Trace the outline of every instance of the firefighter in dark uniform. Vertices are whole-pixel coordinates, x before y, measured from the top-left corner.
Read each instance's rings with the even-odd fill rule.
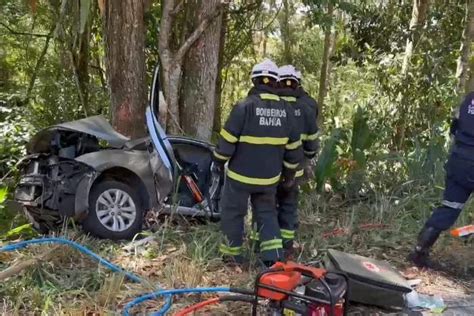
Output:
[[[305,158],[303,163],[303,167],[307,167],[307,170],[310,169],[312,174],[312,169],[315,165],[315,158],[319,150],[320,146],[318,135],[319,127],[318,129],[317,122],[319,113],[318,111],[319,107],[315,99],[310,96],[304,89],[301,84],[302,82],[302,76],[300,71],[296,71],[296,78],[298,81],[299,85],[297,90],[298,98],[305,106],[307,113],[305,116],[307,130],[306,134],[302,135],[304,155]],[[297,174],[298,177],[301,173],[301,172]]]
[[[307,100],[307,94],[300,87],[300,82],[301,76],[292,65],[287,65],[279,68],[279,93],[280,97],[288,102],[293,108],[295,118],[296,128],[301,137],[304,152],[305,160],[313,159],[318,149],[317,136],[317,114],[315,105]],[[278,186],[276,198],[277,203],[278,219],[283,240],[285,255],[286,259],[291,259],[293,252],[293,242],[298,224],[298,213],[297,215],[299,184],[304,174],[303,164],[301,164],[296,173],[297,181],[290,187]]]
[[[250,198],[256,218],[257,228],[260,234],[260,259],[267,267],[282,258],[283,243],[281,238],[275,203],[276,186],[282,181],[290,186],[294,179],[294,175],[301,159],[301,145],[300,136],[294,128],[294,118],[288,104],[280,99],[275,90],[278,78],[278,67],[269,59],[253,67],[251,78],[254,86],[250,91],[248,97],[234,106],[224,127],[221,131],[217,146],[214,152],[214,172],[223,172],[224,164],[228,161],[226,177],[221,199],[221,228],[226,240],[219,248],[227,262],[240,264],[244,263],[243,249],[244,219],[248,209],[248,199]]]
[[[435,267],[429,257],[430,250],[442,232],[450,228],[455,222],[459,216],[466,201],[474,190],[474,92],[470,92],[465,98],[452,121],[450,132],[454,138],[454,143],[445,168],[446,172],[445,187],[443,199],[440,206],[435,209],[430,217],[425,224],[418,237],[418,241],[415,248],[408,258],[416,265],[420,267]]]

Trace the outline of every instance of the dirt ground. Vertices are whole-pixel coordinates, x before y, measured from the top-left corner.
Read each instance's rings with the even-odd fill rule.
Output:
[[[407,268],[401,271],[404,276],[408,279],[416,279],[420,280],[420,284],[416,288],[417,292],[424,294],[437,296],[443,298],[447,308],[442,315],[454,316],[469,315],[474,315],[474,263],[473,256],[474,252],[472,240],[468,246],[464,241],[456,240],[452,240],[439,249],[433,255],[438,261],[442,267],[441,271],[423,270],[421,271],[412,267]],[[424,312],[423,315],[430,315],[433,313]]]
[[[457,247],[456,242],[448,247],[443,247],[444,251],[438,251],[433,255],[440,258],[445,271],[422,270],[408,266],[400,267],[400,272],[408,279],[418,283],[416,289],[417,293],[442,297],[447,307],[441,315],[456,316],[474,315],[474,281],[473,274],[474,262],[472,262],[472,247]],[[175,273],[184,262],[176,255],[176,261],[172,260],[175,271],[170,286],[179,287],[189,283],[204,284],[211,286],[216,286],[222,284],[228,284],[250,288],[254,273],[249,273],[236,268],[232,269],[224,266],[219,262],[208,265],[206,270],[196,279],[190,280],[189,265],[180,273]],[[239,303],[226,303],[203,311],[196,315],[250,315],[250,309],[248,305]],[[377,309],[368,307],[361,307],[361,313],[356,312],[349,315],[407,315],[402,312],[383,312]],[[141,266],[142,271],[150,277],[162,280],[166,278],[161,269],[155,269],[156,264]],[[202,300],[202,295],[192,297],[176,299],[172,312],[179,309]],[[419,313],[414,313],[409,315],[440,315],[424,311]],[[149,302],[148,307],[152,310],[156,310],[156,302]],[[454,254],[456,254],[455,258],[448,257]],[[168,257],[166,261],[170,262]]]

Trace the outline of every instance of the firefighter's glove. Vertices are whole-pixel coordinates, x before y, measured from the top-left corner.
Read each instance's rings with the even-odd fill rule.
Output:
[[[214,162],[211,163],[211,167],[210,168],[212,175],[219,177],[223,177],[224,175],[224,164],[220,163],[214,161]]]

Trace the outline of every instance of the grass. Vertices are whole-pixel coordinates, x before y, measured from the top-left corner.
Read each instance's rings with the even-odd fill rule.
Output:
[[[255,271],[245,272],[223,266],[217,251],[221,236],[217,223],[198,223],[177,217],[173,218],[168,217],[160,220],[156,230],[147,234],[153,237],[147,244],[136,247],[129,247],[130,243],[117,243],[90,238],[73,229],[61,232],[64,236],[78,241],[104,257],[132,272],[139,274],[147,280],[146,285],[129,283],[119,275],[111,273],[72,249],[62,245],[52,260],[40,264],[0,284],[0,313],[7,315],[111,315],[116,314],[134,297],[157,288],[175,288],[230,285],[240,287],[251,287]],[[325,194],[305,193],[301,198],[298,243],[302,250],[298,259],[304,262],[320,260],[327,249],[332,248],[387,260],[399,267],[405,266],[404,258],[413,245],[416,235],[434,204],[439,200],[441,189],[434,186],[417,186],[413,183],[386,194],[374,194],[363,200],[345,200],[343,196],[333,193]],[[0,254],[0,271],[13,264],[47,251],[51,246],[44,245],[32,247],[17,253]],[[436,247],[436,252],[448,258],[448,247],[455,249],[457,253],[472,253],[472,243],[465,245],[445,235]],[[229,304],[214,308],[212,314],[231,315],[248,311],[244,305]],[[163,302],[157,299],[140,305],[134,312],[143,313],[158,310]],[[175,299],[174,311],[199,300],[203,296],[188,296]],[[457,270],[462,274],[472,276],[473,270],[472,260],[461,260]],[[470,202],[458,224],[468,223],[474,206]],[[374,224],[374,227],[364,228],[363,224]],[[9,243],[3,240],[0,245]]]

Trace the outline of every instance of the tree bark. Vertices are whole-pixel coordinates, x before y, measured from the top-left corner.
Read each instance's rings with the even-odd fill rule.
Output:
[[[172,26],[176,15],[183,7],[183,1],[176,5],[174,0],[163,0],[162,15],[160,26],[159,45],[160,56],[163,73],[163,85],[166,101],[160,111],[160,122],[166,127],[168,132],[175,134],[184,132],[181,126],[181,114],[179,108],[179,98],[184,60],[188,52],[208,27],[214,19],[218,17],[221,13],[221,8],[220,1],[213,11],[202,12],[201,19],[194,31],[187,37],[177,50],[172,51],[170,45]],[[204,3],[209,3],[205,0]]]
[[[112,124],[118,131],[127,136],[134,138],[145,135],[145,111],[147,96],[147,88],[145,78],[146,73],[145,64],[145,26],[144,22],[145,0],[106,0],[104,9],[105,20],[106,64],[106,68],[111,98]]]
[[[83,110],[85,116],[89,116],[91,112],[89,108],[89,74],[90,52],[90,41],[91,27],[93,23],[94,16],[93,12],[95,7],[94,4],[91,4],[91,12],[89,13],[89,17],[85,25],[83,33],[78,32],[75,34],[73,47],[69,51],[70,58],[79,97]]]
[[[460,50],[460,55],[457,62],[457,67],[456,76],[458,80],[457,90],[458,94],[467,93],[471,91],[468,87],[469,62],[469,58],[471,54],[471,46],[474,35],[474,0],[468,0],[466,4],[466,10],[465,27],[463,32],[461,45]]]
[[[227,33],[227,29],[228,21],[229,17],[227,7],[222,14],[222,24],[220,32],[220,46],[219,50],[218,73],[217,78],[215,96],[216,94],[216,103],[214,112],[213,133],[217,135],[220,131],[222,127],[221,117],[222,113],[222,103],[221,105],[222,97],[222,89],[224,85],[222,78],[222,73],[224,62],[224,56],[225,40]]]
[[[283,0],[283,11],[280,20],[280,27],[284,49],[283,59],[286,64],[293,64],[292,48],[292,44],[293,44],[292,40],[290,24],[291,13],[292,9],[288,0]]]
[[[203,140],[209,141],[211,137],[217,98],[219,70],[219,62],[221,45],[222,15],[216,17],[191,48],[184,63],[184,70],[180,103],[181,124],[183,129],[186,134],[191,135]],[[214,12],[220,5],[221,0],[199,0],[197,8],[190,17],[197,22],[201,20],[200,16],[204,16],[208,12]]]
[[[328,79],[327,81],[330,60],[333,34],[332,36],[332,26],[329,26],[325,31],[323,52],[321,69],[320,73],[319,90],[318,96],[319,112],[319,116],[322,120],[322,110],[324,107],[324,100],[326,96],[327,92],[328,84]],[[334,8],[332,2],[328,2],[328,8],[327,15],[332,23],[333,17]]]
[[[402,75],[406,75],[408,71],[408,67],[412,57],[413,53],[413,49],[417,42],[420,36],[420,30],[425,22],[428,11],[429,4],[429,0],[413,0],[412,15],[409,27],[409,36],[407,40],[403,62],[401,71]]]

